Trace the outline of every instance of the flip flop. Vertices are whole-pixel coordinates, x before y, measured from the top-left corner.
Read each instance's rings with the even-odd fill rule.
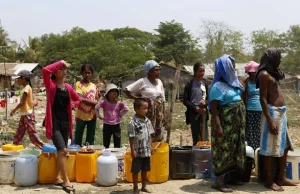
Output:
[[[54,185],[57,186],[63,187],[63,182],[55,182]]]
[[[216,185],[212,185],[211,188],[224,193],[232,193],[233,191],[225,184],[214,184]]]
[[[74,192],[72,193],[75,194],[75,188],[74,190],[73,186],[63,186],[63,190],[68,193]]]

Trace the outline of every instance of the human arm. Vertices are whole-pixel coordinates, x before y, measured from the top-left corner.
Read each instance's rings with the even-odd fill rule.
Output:
[[[19,104],[11,111],[10,116],[13,116],[17,110],[23,106],[26,101],[27,96],[27,92],[24,92],[21,99]]]
[[[210,102],[212,118],[213,123],[214,122],[216,130],[216,133],[211,135],[215,135],[215,137],[220,138],[224,137],[223,128],[222,128],[218,112],[219,101],[218,100],[214,100]]]
[[[128,126],[128,133],[130,145],[131,153],[132,158],[135,158],[136,157],[135,144],[134,139],[136,135],[135,132],[135,128],[133,123],[131,122],[133,121],[131,121]]]
[[[132,93],[139,93],[142,88],[144,87],[143,84],[144,86],[143,78],[140,79],[126,87],[124,91],[124,92],[128,98],[133,99],[140,98]]]
[[[99,102],[95,107],[95,113],[97,118],[102,119],[103,119],[103,118],[100,113],[100,109],[103,108],[103,100],[99,101]]]
[[[129,110],[127,106],[122,102],[121,103],[120,107],[121,105],[120,110],[120,115],[121,119],[126,113],[128,113]]]
[[[270,81],[270,79],[272,79],[268,73],[264,71],[262,72],[261,72],[259,76],[260,94],[260,101],[263,113],[265,116],[266,120],[267,120],[270,131],[270,133],[274,135],[278,135],[278,126],[276,126],[269,112],[267,100],[268,92],[268,85]]]
[[[94,107],[97,103],[97,101],[88,99],[84,94],[84,92],[82,90],[82,86],[80,81],[78,81],[77,83],[76,81],[75,88],[75,89],[78,95],[83,99],[85,100],[83,102],[87,105]],[[99,95],[95,94],[95,97]],[[95,92],[96,94],[96,91]]]
[[[188,83],[185,85],[183,99],[183,104],[188,108],[192,109],[196,111],[196,106],[191,103],[190,100],[190,92],[189,92],[191,85],[190,87],[190,83]]]
[[[242,93],[242,96],[241,96],[244,103],[246,106],[247,98],[247,80],[249,79],[246,79],[241,82],[241,83],[245,89]]]
[[[67,63],[66,62],[62,60],[60,61],[59,61],[44,67],[42,70],[42,75],[44,84],[46,89],[49,89],[52,82],[51,78],[51,74],[57,71],[62,69],[64,67],[68,67],[71,65]]]

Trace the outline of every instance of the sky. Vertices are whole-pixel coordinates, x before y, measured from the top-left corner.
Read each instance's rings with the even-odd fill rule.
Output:
[[[83,28],[88,31],[95,31],[101,29],[110,29],[126,27],[134,27],[146,31],[153,32],[158,26],[160,22],[170,21],[174,19],[177,22],[182,23],[184,28],[190,31],[195,37],[199,36],[201,29],[201,21],[206,20],[223,21],[237,30],[241,31],[247,35],[254,30],[260,30],[264,28],[282,31],[287,31],[290,25],[295,25],[300,24],[300,0],[194,0],[25,0],[0,0],[0,17],[2,25],[9,34],[10,39],[20,42],[23,38],[26,42],[29,36],[40,36],[46,33],[59,33],[77,26]]]

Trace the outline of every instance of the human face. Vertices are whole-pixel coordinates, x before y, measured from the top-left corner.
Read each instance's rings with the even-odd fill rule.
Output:
[[[62,68],[64,69],[57,70],[54,74],[56,79],[64,79],[66,77],[67,73],[67,68]]]
[[[196,72],[195,73],[195,78],[201,78],[202,79],[204,77],[205,73],[205,67],[204,66],[200,66]]]
[[[159,78],[160,72],[160,67],[157,66],[153,68],[149,71],[148,75],[151,77],[156,79]]]
[[[90,82],[92,75],[93,77],[93,72],[91,70],[87,69],[86,69],[82,72],[81,73],[81,74],[83,78],[84,81],[86,82]]]
[[[148,102],[142,102],[142,104],[140,105],[141,106],[135,109],[136,114],[140,117],[145,117],[148,111]]]
[[[26,83],[26,80],[24,78],[20,77],[16,79],[17,82],[20,87],[22,85],[23,87]]]
[[[107,95],[108,100],[114,100],[118,98],[118,90],[114,89],[112,90],[110,90]]]

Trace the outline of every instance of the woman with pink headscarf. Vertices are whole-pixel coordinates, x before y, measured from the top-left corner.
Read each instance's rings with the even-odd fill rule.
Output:
[[[255,150],[260,147],[260,124],[262,109],[260,102],[259,87],[257,90],[255,80],[255,75],[258,69],[259,65],[259,64],[253,61],[248,62],[245,67],[245,72],[250,76],[245,80],[242,83],[245,89],[246,90],[242,93],[242,97],[246,107],[247,112],[246,113],[246,137],[245,137],[247,144],[253,148]]]

